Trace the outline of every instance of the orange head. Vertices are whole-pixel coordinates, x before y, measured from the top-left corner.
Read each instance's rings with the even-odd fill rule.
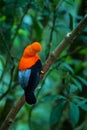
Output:
[[[38,54],[36,54],[42,50],[42,48],[39,42],[35,42],[27,46],[24,50],[23,56],[22,57],[19,63],[19,70],[24,70],[31,67],[32,66],[39,60],[40,60],[40,58]]]
[[[42,48],[39,42],[34,42],[31,44],[31,48],[33,49],[33,51],[37,52],[36,53],[41,51],[42,49]]]
[[[39,42],[33,42],[33,43],[29,45],[25,48],[23,56],[26,57],[30,57],[36,55],[36,53],[40,52],[42,49],[42,48]]]

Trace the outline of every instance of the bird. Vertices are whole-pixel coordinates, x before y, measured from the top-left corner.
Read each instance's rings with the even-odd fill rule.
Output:
[[[37,99],[36,101],[35,93],[34,92],[40,80],[40,75],[42,71],[42,65],[40,57],[38,54],[38,52],[42,51],[42,47],[40,43],[38,42],[34,42],[32,43],[25,47],[25,48],[21,57],[19,61],[18,70],[18,77],[19,83],[23,89],[24,90],[25,98],[26,102],[31,105],[36,103]]]

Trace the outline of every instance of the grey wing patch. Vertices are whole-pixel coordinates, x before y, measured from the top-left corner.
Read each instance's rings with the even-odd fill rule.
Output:
[[[31,73],[31,69],[26,69],[28,70],[20,71],[19,70],[18,76],[19,82],[22,88],[25,89],[27,87],[28,83]]]

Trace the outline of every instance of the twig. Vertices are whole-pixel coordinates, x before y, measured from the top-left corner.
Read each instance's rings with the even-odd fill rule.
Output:
[[[51,47],[53,36],[53,34],[55,27],[57,15],[57,11],[59,8],[62,2],[62,0],[61,0],[59,1],[58,2],[58,3],[56,7],[54,8],[52,21],[52,25],[51,29],[48,43],[47,48],[47,52],[48,52],[46,56],[47,59],[50,53]]]
[[[0,96],[0,100],[2,100],[8,93],[12,91],[15,87],[16,86],[18,85],[18,82],[17,82],[11,86],[7,89],[5,93],[2,93],[4,94]]]
[[[15,66],[14,65],[11,69],[11,73],[10,71],[11,75],[10,73],[11,77],[9,82],[8,89],[0,96],[0,100],[1,100],[7,95],[9,91],[12,91],[10,90],[14,87],[12,87],[12,83],[14,76],[14,70]]]
[[[10,44],[11,44],[11,48],[12,46],[14,41],[18,33],[18,31],[20,28],[24,18],[28,11],[30,6],[31,6],[30,1],[27,5],[23,15],[21,18],[20,22],[17,27],[13,37]]]
[[[66,37],[64,39],[57,47],[50,55],[46,61],[43,67],[44,74],[42,76],[41,74],[41,79],[43,78],[45,74],[49,69],[56,59],[63,51],[68,45],[72,43],[75,38],[80,34],[87,25],[87,15],[86,15],[76,28],[72,31],[70,35],[66,35]],[[5,120],[2,125],[0,130],[8,130],[9,127],[13,121],[15,117],[23,105],[24,105],[25,101],[25,96],[23,95],[12,108],[8,114]]]
[[[9,50],[8,44],[5,39],[4,35],[2,31],[0,31],[0,34],[3,41],[4,46],[5,46],[9,56],[11,60],[12,62],[13,60],[13,58]]]
[[[50,53],[51,45],[53,37],[53,33],[55,25],[56,19],[56,11],[54,9],[53,16],[52,25],[50,33],[49,39],[47,47],[47,52],[46,59],[48,57]]]

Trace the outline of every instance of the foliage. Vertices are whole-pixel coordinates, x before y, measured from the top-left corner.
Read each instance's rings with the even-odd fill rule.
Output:
[[[40,54],[43,65],[49,55],[56,47],[64,37],[66,33],[74,29],[83,16],[87,13],[87,10],[85,4],[87,4],[84,0],[36,0],[29,1],[31,0],[0,0],[0,101],[0,112],[3,114],[0,114],[0,126],[5,118],[7,114],[10,110],[13,105],[23,93],[23,91],[18,83],[17,75],[18,69],[18,63],[21,56],[25,47],[29,44],[34,41],[39,41],[43,48],[42,52]],[[40,87],[42,89],[37,96],[38,100],[37,104],[33,106],[25,105],[21,110],[17,116],[13,124],[10,129],[14,129],[18,130],[27,129],[25,130],[31,129],[38,130],[42,129],[48,130],[52,129],[56,130],[65,130],[65,125],[67,130],[69,125],[70,125],[78,130],[78,127],[83,126],[82,129],[85,130],[87,129],[86,125],[82,125],[84,122],[87,123],[86,119],[87,103],[87,93],[86,95],[87,89],[87,55],[86,57],[87,51],[87,27],[80,36],[73,42],[71,46],[66,49],[57,59],[51,67],[48,72],[44,78],[40,83],[36,92],[36,96]],[[69,118],[70,122],[63,124],[63,123],[68,120]],[[82,9],[84,10],[84,14],[82,13]]]

